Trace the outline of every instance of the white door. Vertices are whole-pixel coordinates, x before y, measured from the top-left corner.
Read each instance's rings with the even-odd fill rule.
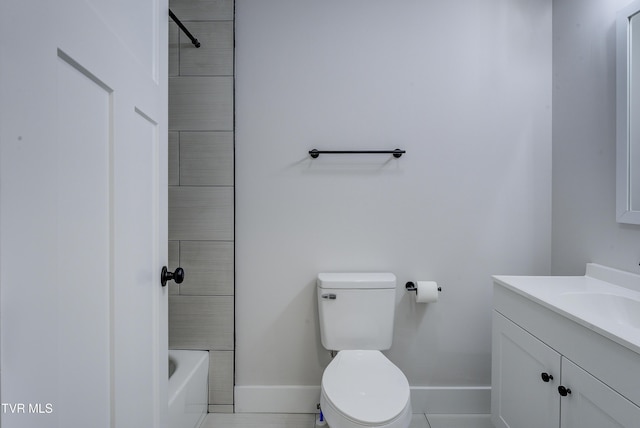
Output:
[[[166,137],[167,133],[167,0],[1,0],[0,5],[0,221],[1,415],[3,428],[24,427],[166,427],[167,345],[167,291],[160,286],[160,272],[167,259]]]
[[[561,355],[494,310],[493,314],[492,361],[492,420],[496,428],[547,428],[558,427],[560,415],[559,406],[559,396],[556,390],[560,380]]]
[[[561,413],[562,417],[561,428],[637,428],[640,424],[640,408],[564,357],[562,363],[562,386],[572,391],[561,399]]]

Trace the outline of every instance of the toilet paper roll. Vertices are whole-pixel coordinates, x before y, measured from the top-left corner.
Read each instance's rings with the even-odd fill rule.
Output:
[[[416,290],[416,303],[429,303],[438,301],[438,284],[434,281],[417,281]]]

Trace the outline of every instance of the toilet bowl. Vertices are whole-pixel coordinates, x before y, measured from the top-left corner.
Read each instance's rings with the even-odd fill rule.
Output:
[[[410,389],[407,379],[400,369],[389,360],[378,350],[341,350],[325,370],[322,379],[320,404],[325,418],[331,428],[357,428],[368,427],[391,428],[405,428],[409,426],[411,419]]]

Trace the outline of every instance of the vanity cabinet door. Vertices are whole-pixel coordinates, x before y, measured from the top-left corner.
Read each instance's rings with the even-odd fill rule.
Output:
[[[557,391],[560,379],[561,355],[499,313],[494,310],[492,333],[492,422],[496,428],[549,428],[558,427],[560,422],[560,396]]]
[[[569,389],[570,393],[560,399],[562,411],[561,428],[636,428],[640,426],[640,408],[566,358],[562,359],[562,386]]]

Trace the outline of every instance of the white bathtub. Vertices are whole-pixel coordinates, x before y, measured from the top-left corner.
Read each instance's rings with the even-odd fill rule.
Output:
[[[198,428],[206,416],[208,404],[208,379],[209,355],[208,351],[174,350],[169,350],[169,380],[168,385],[169,407],[169,428]]]

